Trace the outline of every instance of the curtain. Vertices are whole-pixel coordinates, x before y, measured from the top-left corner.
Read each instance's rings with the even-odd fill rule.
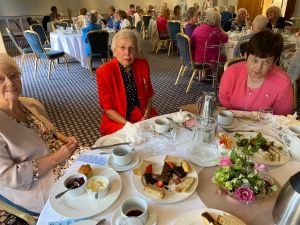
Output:
[[[289,20],[292,16],[294,12],[295,8],[296,0],[288,0],[286,8],[285,16],[284,16],[286,20]]]

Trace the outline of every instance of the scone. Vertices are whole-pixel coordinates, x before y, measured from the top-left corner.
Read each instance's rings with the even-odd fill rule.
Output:
[[[176,192],[187,192],[194,183],[195,182],[195,178],[193,177],[187,177],[183,178],[181,182],[175,187]]]
[[[143,160],[135,169],[134,167],[133,173],[138,176],[143,176],[143,175],[145,172],[147,166],[151,164],[151,163],[145,160]]]
[[[147,184],[149,185],[145,185],[144,188],[145,191],[150,194],[154,197],[160,199],[162,199],[164,196],[165,195],[164,190],[163,188],[159,188],[154,185]]]
[[[88,164],[84,165],[83,165],[79,168],[78,172],[85,175],[88,179],[89,178],[93,176],[92,169],[90,165]]]

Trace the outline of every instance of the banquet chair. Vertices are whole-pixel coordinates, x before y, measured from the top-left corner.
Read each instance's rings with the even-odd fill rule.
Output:
[[[291,21],[286,20],[285,22],[285,26],[289,26],[293,27],[293,22]]]
[[[240,42],[239,48],[239,52],[240,56],[244,56],[246,52],[249,40],[248,38],[248,40],[244,40]]]
[[[108,44],[109,34],[107,31],[103,30],[95,30],[87,33],[87,37],[88,43],[90,47],[89,64],[89,71],[91,76],[93,75],[92,68],[92,62],[93,58],[108,59],[110,58],[110,56]],[[105,62],[104,60],[101,61]]]
[[[38,34],[42,44],[44,48],[50,49],[51,47],[50,43],[42,26],[43,25],[37,24],[32,24],[30,27],[30,29]]]
[[[187,94],[192,85],[192,82],[196,73],[201,71],[203,67],[202,66],[202,65],[197,64],[193,61],[191,47],[191,42],[190,37],[182,33],[178,33],[176,36],[177,40],[177,44],[179,51],[182,64],[179,71],[175,84],[176,85],[178,84],[181,78],[184,74],[187,68],[192,70],[192,75],[187,88],[186,91]]]
[[[47,23],[51,22],[50,21],[50,16],[44,16],[42,20],[42,25],[44,29],[44,30],[48,32],[47,29]]]
[[[142,33],[143,39],[145,39],[149,38],[148,35],[149,35],[148,32],[148,28],[150,21],[152,18],[152,17],[148,15],[149,16],[145,15],[147,16],[142,16]]]
[[[16,19],[10,19],[8,20],[9,24],[9,29],[10,27],[11,31],[13,30],[18,32],[17,33],[15,32],[14,31],[14,36],[17,37],[23,37],[23,30],[21,26],[17,21]]]
[[[26,57],[29,54],[33,53],[32,49],[29,47],[25,48],[21,48],[21,47],[12,31],[7,27],[6,26],[6,31],[8,35],[12,41],[15,46],[18,50],[22,56],[21,59],[21,64],[20,66],[21,70],[24,62],[25,55]]]
[[[167,24],[169,30],[170,36],[170,40],[168,52],[168,57],[170,54],[171,48],[173,52],[173,46],[174,48],[173,44],[177,42],[176,39],[177,32],[178,33],[183,33],[182,30],[181,23],[177,21],[169,21]]]
[[[49,60],[48,67],[48,78],[50,81],[51,75],[52,65],[55,59],[64,58],[65,64],[68,74],[70,74],[66,56],[65,52],[62,51],[46,50],[43,46],[39,36],[35,31],[27,30],[25,32],[24,30],[24,35],[35,55],[35,62],[34,75],[36,78],[37,68],[37,63],[42,59],[47,59]]]
[[[137,24],[136,29],[138,33],[141,33],[142,29],[142,21],[138,21]]]
[[[28,22],[29,26],[33,25],[34,24],[39,24],[39,22],[31,17],[26,17],[26,21]]]
[[[237,58],[233,58],[227,61],[224,66],[224,71],[230,66],[236,63],[240,62],[245,61],[245,58],[243,57],[235,57]]]

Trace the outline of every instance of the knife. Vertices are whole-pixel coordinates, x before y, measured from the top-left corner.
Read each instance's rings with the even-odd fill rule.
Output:
[[[121,145],[128,145],[132,143],[133,142],[122,142],[124,143],[120,143],[108,145],[95,147],[92,147],[89,149],[94,150],[99,150],[100,149],[113,147]]]

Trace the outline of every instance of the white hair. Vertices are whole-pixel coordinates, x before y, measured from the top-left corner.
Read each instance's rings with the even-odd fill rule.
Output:
[[[213,26],[219,26],[221,22],[221,16],[219,11],[213,8],[207,8],[209,9],[205,10],[205,22],[210,25]]]
[[[135,30],[133,30],[125,28],[126,29],[122,29],[116,33],[113,37],[112,43],[111,46],[113,52],[116,46],[117,41],[122,38],[125,39],[131,39],[134,43],[135,46],[138,52],[138,49],[140,49],[140,42],[138,34]]]
[[[0,70],[2,70],[4,68],[8,68],[13,67],[18,73],[22,73],[21,72],[18,65],[17,64],[14,59],[7,54],[3,53],[0,53]]]
[[[263,29],[267,28],[268,19],[265,16],[261,15],[257,15],[254,19],[252,23],[252,27],[254,32],[258,32],[263,30]]]

